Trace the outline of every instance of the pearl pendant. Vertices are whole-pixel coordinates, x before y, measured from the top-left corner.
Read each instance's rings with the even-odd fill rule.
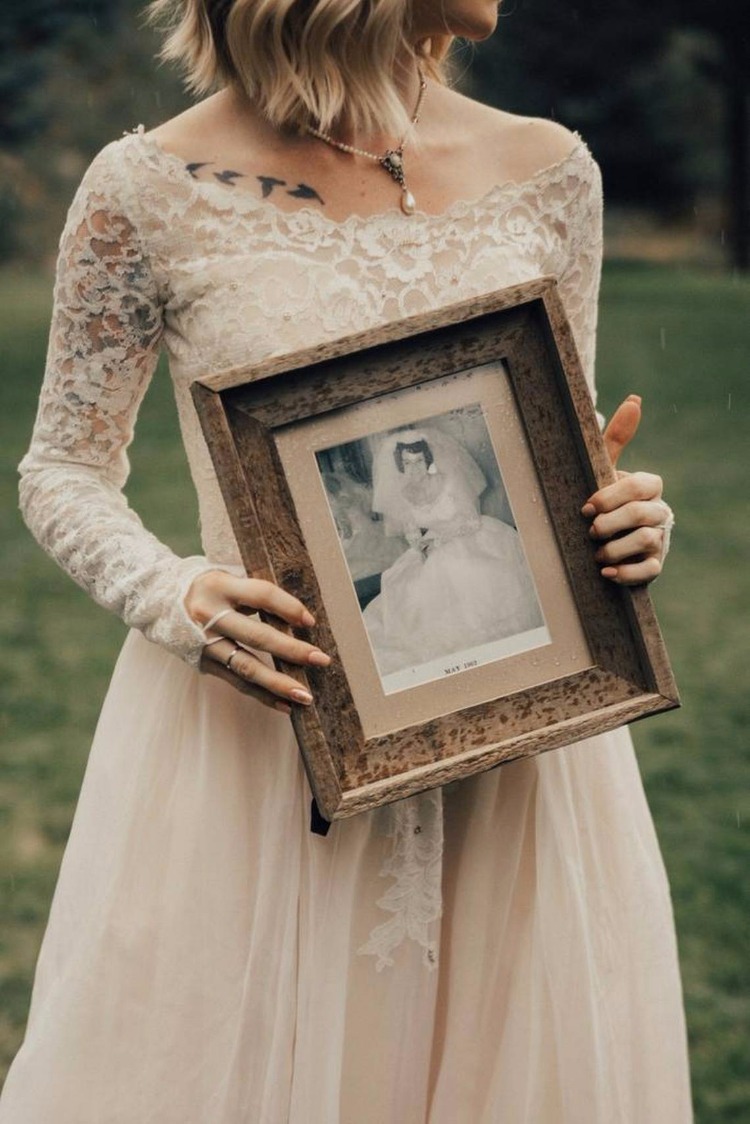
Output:
[[[403,212],[408,215],[414,214],[416,207],[416,201],[411,191],[404,187],[402,191],[401,200],[401,208]]]

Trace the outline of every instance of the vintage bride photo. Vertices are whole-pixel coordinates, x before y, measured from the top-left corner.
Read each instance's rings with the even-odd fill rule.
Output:
[[[479,402],[391,430],[317,452],[317,460],[386,694],[545,643],[550,639]]]

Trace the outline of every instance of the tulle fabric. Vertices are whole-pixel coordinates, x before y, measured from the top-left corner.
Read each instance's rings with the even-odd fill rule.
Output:
[[[27,1036],[11,1070],[0,1109],[1,1124],[536,1124],[684,1124],[691,1119],[681,994],[667,881],[627,730],[508,766],[444,789],[443,917],[438,925],[439,967],[428,970],[417,942],[405,941],[383,971],[361,949],[382,915],[376,904],[386,885],[380,873],[391,843],[378,812],[335,823],[326,838],[309,833],[309,792],[288,720],[194,670],[132,632],[121,655],[99,722],[40,957]]]

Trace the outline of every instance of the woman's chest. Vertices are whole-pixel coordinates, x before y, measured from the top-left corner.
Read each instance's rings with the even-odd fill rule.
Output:
[[[506,214],[482,223],[460,219],[438,223],[426,215],[403,223],[395,216],[323,228],[301,215],[298,223],[259,231],[250,225],[230,222],[196,231],[191,240],[163,239],[156,263],[165,302],[165,338],[176,378],[253,362],[440,307],[556,270],[561,253],[554,230],[541,229],[522,213]]]

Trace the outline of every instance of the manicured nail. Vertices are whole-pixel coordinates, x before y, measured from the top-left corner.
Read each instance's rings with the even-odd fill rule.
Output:
[[[616,568],[610,566],[604,567],[601,571],[602,576],[606,578],[616,578],[618,572]]]
[[[586,517],[590,517],[594,515],[596,511],[595,505],[587,502],[581,509],[581,514]]]
[[[312,701],[312,695],[308,692],[302,689],[294,689],[290,692],[290,696],[296,701],[303,704],[310,704]]]
[[[314,649],[308,655],[308,663],[318,666],[328,666],[331,661],[331,657],[320,650]]]
[[[310,627],[315,626],[315,619],[311,613],[307,610],[304,610],[302,616],[302,622],[305,626]]]
[[[634,401],[641,405],[642,401],[641,395],[633,394],[628,395],[628,400]]]
[[[289,715],[291,714],[291,707],[287,704],[281,701],[279,701],[274,704],[274,709],[284,714]]]

